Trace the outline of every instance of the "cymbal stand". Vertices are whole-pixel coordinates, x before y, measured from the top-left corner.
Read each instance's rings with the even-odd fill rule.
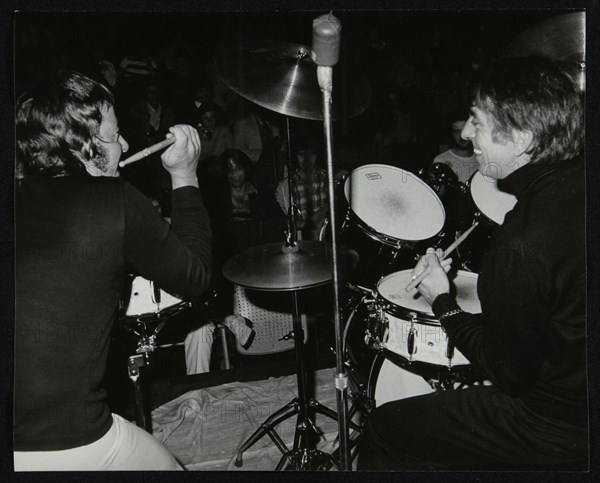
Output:
[[[297,237],[295,218],[298,211],[297,207],[295,204],[292,192],[292,164],[290,124],[289,116],[286,116],[287,150],[288,185],[288,208],[287,219],[286,248],[290,251],[297,249],[296,243]]]
[[[298,303],[297,290],[293,290],[292,294],[293,310],[293,332],[295,348],[298,396],[289,403],[277,411],[264,421],[260,426],[237,451],[235,465],[240,468],[243,464],[242,454],[267,434],[283,454],[276,468],[276,472],[284,469],[313,471],[329,469],[333,466],[340,469],[336,459],[331,455],[313,447],[314,436],[320,436],[320,432],[309,413],[310,409],[338,422],[338,415],[312,397],[308,397],[304,356],[304,335]],[[294,437],[293,448],[289,449],[275,430],[275,426],[297,414],[296,427]],[[360,429],[352,422],[353,429]]]

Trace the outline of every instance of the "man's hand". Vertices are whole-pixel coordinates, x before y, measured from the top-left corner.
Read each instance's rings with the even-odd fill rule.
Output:
[[[162,164],[171,176],[173,189],[185,186],[198,186],[196,170],[201,150],[201,142],[197,130],[189,125],[177,125],[170,128],[169,131],[176,139],[175,143],[168,148],[161,156]]]
[[[424,256],[422,256],[411,273],[411,278],[414,280],[423,274],[424,277],[421,282],[417,285],[417,289],[430,304],[440,295],[444,293],[449,293],[450,287],[447,274],[451,267],[452,259],[448,258],[441,261],[444,252],[440,249],[429,248]]]

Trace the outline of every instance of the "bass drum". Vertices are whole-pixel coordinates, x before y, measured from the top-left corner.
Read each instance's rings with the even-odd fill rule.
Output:
[[[406,368],[396,364],[380,353],[375,358],[371,367],[367,390],[369,398],[373,407],[378,407],[388,402],[422,395],[429,394],[435,391],[435,384],[431,384],[421,375],[410,371]]]
[[[371,369],[367,389],[371,409],[392,401],[429,394],[439,391],[452,390],[459,390],[480,385],[490,386],[491,382],[483,379],[473,370],[463,371],[455,373],[451,372],[415,372],[411,366],[407,366],[399,360],[395,360],[393,354],[384,352],[375,356]]]

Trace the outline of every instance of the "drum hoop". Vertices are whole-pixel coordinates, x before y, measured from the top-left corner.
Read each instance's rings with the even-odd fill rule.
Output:
[[[402,320],[411,321],[422,325],[435,326],[441,326],[440,322],[433,315],[412,309],[409,309],[389,301],[382,296],[380,297],[384,300],[383,305],[384,312],[394,316]]]
[[[176,315],[185,309],[191,307],[191,301],[182,301],[156,312],[149,312],[133,316],[124,316],[122,324],[127,325],[138,323],[144,324],[157,322],[163,319],[167,319]]]
[[[353,211],[351,207],[348,207],[347,217],[346,218],[351,221],[368,237],[375,241],[394,248],[405,249],[413,248],[416,244],[427,240],[405,240],[396,238],[382,233],[375,230],[365,222]],[[431,238],[434,238],[438,235],[435,235]]]
[[[448,373],[468,371],[472,370],[472,364],[461,364],[453,365],[450,369],[447,365],[435,364],[418,360],[410,361],[401,355],[386,348],[384,348],[379,355],[396,365],[404,369],[417,375],[422,375],[424,369],[431,369],[435,368],[441,372]]]
[[[343,191],[344,197],[348,205],[348,210],[356,219],[361,224],[365,226],[359,226],[365,233],[380,242],[390,246],[396,246],[402,243],[408,243],[413,244],[434,239],[439,236],[443,230],[446,223],[446,214],[444,205],[435,191],[420,178],[409,171],[389,165],[381,164],[367,164],[356,168],[350,172],[344,181],[343,186]],[[400,171],[412,175],[417,182],[433,195],[433,200],[437,201],[437,205],[441,210],[444,222],[439,231],[428,238],[424,239],[408,240],[396,238],[379,232],[370,227],[368,223],[360,218],[352,209],[351,204],[346,193],[346,186],[354,173],[367,167],[371,169],[388,169],[392,171]],[[385,242],[382,238],[390,240]],[[372,237],[369,233],[373,233]]]

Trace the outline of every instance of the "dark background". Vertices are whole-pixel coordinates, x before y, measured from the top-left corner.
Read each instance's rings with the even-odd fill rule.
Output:
[[[598,154],[596,143],[598,129],[597,62],[598,1],[562,2],[535,1],[473,2],[410,1],[400,2],[290,2],[208,2],[180,1],[170,3],[157,1],[140,2],[8,1],[1,6],[0,30],[2,61],[0,75],[0,91],[2,106],[0,149],[2,156],[0,167],[2,215],[0,233],[2,286],[0,335],[2,387],[0,413],[4,421],[0,441],[0,467],[11,481],[111,481],[164,481],[165,475],[48,475],[12,474],[11,438],[12,430],[12,342],[14,311],[13,258],[14,95],[43,79],[63,61],[79,62],[89,43],[101,40],[117,59],[133,38],[143,38],[151,48],[158,48],[179,34],[196,50],[199,59],[210,55],[215,47],[253,37],[290,41],[310,45],[312,20],[332,7],[344,26],[342,54],[365,63],[365,74],[377,78],[372,46],[373,35],[404,56],[428,79],[437,78],[447,68],[468,63],[475,56],[495,56],[519,33],[534,23],[559,13],[565,8],[586,7],[588,11],[587,93],[588,241],[590,395],[592,474],[481,474],[333,475],[363,481],[403,480],[410,481],[549,481],[591,481],[597,467],[597,434],[598,296],[596,242],[598,231]],[[178,480],[206,477],[211,481],[219,479],[247,479],[247,475],[185,475],[178,475]],[[418,100],[428,99],[425,83],[415,87]],[[37,46],[25,43],[32,31],[39,36]],[[431,109],[427,103],[415,102],[415,112]],[[276,478],[272,473],[250,476],[264,481]],[[331,479],[332,475],[312,475],[310,479]],[[290,474],[284,477],[289,481],[307,476]],[[65,13],[74,10],[91,10],[84,13]],[[423,9],[419,11],[397,10],[401,8]],[[49,10],[44,13],[28,13],[33,10]],[[373,11],[356,11],[367,6]],[[352,143],[341,136],[340,143]],[[306,9],[312,12],[288,12]],[[99,8],[112,13],[98,13]],[[231,10],[253,10],[241,13]],[[15,16],[15,9],[23,12]]]

